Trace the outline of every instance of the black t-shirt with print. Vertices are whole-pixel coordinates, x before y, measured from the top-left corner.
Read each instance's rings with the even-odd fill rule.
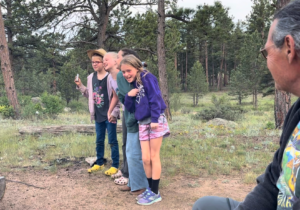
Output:
[[[109,103],[107,87],[107,83],[108,73],[102,80],[98,80],[97,76],[97,72],[95,72],[92,79],[93,89],[93,97],[95,109],[95,121],[99,123],[104,121],[108,120],[107,115],[107,114],[109,107]]]

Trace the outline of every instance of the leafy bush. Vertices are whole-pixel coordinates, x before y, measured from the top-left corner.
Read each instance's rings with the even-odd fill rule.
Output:
[[[31,102],[30,103],[26,105],[22,108],[21,117],[25,119],[29,119],[34,117],[41,118],[43,117],[43,109],[41,105],[42,104],[35,104]]]
[[[172,96],[170,100],[171,108],[172,109],[176,112],[180,109],[181,105],[181,95],[179,93],[175,93],[173,94],[172,95]]]
[[[184,107],[181,109],[181,113],[184,114],[189,114],[191,111],[191,109]]]
[[[2,96],[1,98],[0,96],[0,106],[10,106],[8,98],[6,96]]]
[[[43,113],[50,115],[56,115],[62,112],[63,110],[63,104],[61,98],[55,95],[51,95],[46,92],[44,92],[41,97],[43,105],[45,106],[45,110],[44,108]]]
[[[18,96],[18,101],[21,107],[25,107],[27,105],[31,103],[31,96],[25,95],[21,95],[23,96]]]
[[[225,96],[218,98],[214,95],[213,95],[211,100],[214,106],[212,106],[203,110],[192,116],[193,119],[198,120],[202,119],[203,120],[208,121],[215,118],[220,118],[233,121],[238,119],[243,112],[244,114],[244,110],[240,107],[231,105],[228,98]]]
[[[0,113],[3,118],[8,118],[12,117],[13,119],[14,115],[14,110],[12,106],[8,106],[0,105]]]
[[[275,124],[271,122],[267,122],[265,129],[271,130],[275,129]]]
[[[82,103],[79,101],[73,100],[69,102],[68,107],[71,108],[71,111],[76,112],[83,110],[85,110],[87,106],[86,106]]]

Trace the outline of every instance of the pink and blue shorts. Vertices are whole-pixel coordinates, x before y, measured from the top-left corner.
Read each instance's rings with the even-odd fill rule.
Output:
[[[139,127],[139,137],[140,141],[145,141],[161,137],[168,137],[170,134],[170,132],[167,120],[165,116],[166,115],[161,115],[158,120],[158,127],[152,130],[150,124],[144,124],[146,125],[140,124]]]

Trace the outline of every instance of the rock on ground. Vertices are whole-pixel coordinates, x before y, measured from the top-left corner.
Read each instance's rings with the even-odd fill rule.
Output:
[[[223,119],[219,118],[215,118],[211,120],[206,123],[208,125],[220,126],[221,125],[228,127],[236,127],[237,125],[238,124],[232,121],[230,121]]]

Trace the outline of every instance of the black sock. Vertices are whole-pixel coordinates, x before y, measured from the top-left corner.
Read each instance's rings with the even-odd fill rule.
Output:
[[[152,192],[155,192],[153,193],[158,194],[159,183],[160,179],[156,180],[153,179],[152,182],[152,187],[151,188]]]
[[[152,187],[152,178],[147,178],[150,190]]]

